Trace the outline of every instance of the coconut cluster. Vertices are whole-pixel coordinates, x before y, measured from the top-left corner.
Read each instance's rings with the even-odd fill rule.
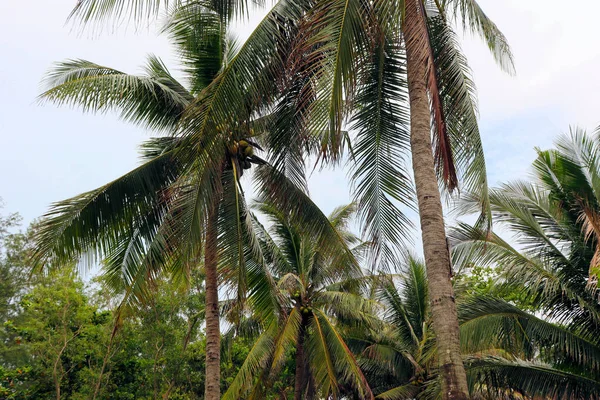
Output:
[[[250,169],[253,163],[259,164],[263,161],[259,157],[255,156],[255,148],[260,148],[258,145],[252,142],[243,139],[238,141],[234,141],[229,147],[229,154],[231,158],[237,161],[237,164],[241,167],[240,176],[244,170]]]

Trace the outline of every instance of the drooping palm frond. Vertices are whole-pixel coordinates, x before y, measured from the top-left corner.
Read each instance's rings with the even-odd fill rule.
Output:
[[[105,112],[111,110],[118,110],[122,119],[159,131],[171,131],[179,120],[186,106],[192,101],[192,97],[187,90],[172,77],[160,59],[150,55],[145,70],[145,75],[131,75],[84,60],[69,60],[59,63],[49,72],[44,81],[44,86],[49,88],[39,96],[40,101],[50,101],[56,104],[78,106],[87,112]]]
[[[459,317],[461,324],[461,338],[464,350],[470,353],[477,353],[488,349],[501,348],[523,358],[529,358],[533,356],[532,352],[537,349],[538,355],[542,360],[553,361],[557,364],[564,363],[575,365],[584,370],[597,375],[600,369],[600,344],[596,337],[580,333],[573,329],[548,322],[527,313],[501,299],[490,297],[482,297],[478,296],[460,304],[459,311]]]
[[[244,362],[240,368],[236,376],[222,397],[223,400],[238,400],[244,393],[252,388],[256,384],[260,385],[262,382],[256,382],[256,377],[260,375],[260,371],[264,369],[268,364],[273,353],[276,336],[278,330],[277,321],[273,321],[270,325],[266,327],[264,331],[255,342]]]
[[[502,70],[511,74],[515,73],[514,60],[507,39],[494,22],[491,21],[480,7],[476,0],[443,0],[439,3],[442,9],[440,11],[448,13],[456,20],[461,22],[464,30],[480,36],[485,40],[496,62]]]
[[[83,24],[94,23],[104,24],[112,20],[116,23],[124,21],[139,24],[148,19],[155,18],[162,12],[169,10],[170,7],[175,7],[196,1],[176,0],[141,0],[137,1],[121,0],[79,0],[69,16],[69,19],[79,20]],[[205,1],[217,7],[220,14],[227,19],[246,16],[252,4],[263,5],[265,1],[259,0],[229,0],[225,1]]]
[[[439,94],[444,116],[455,167],[459,176],[460,186],[463,190],[477,195],[482,200],[478,213],[480,218],[479,222],[491,229],[491,213],[489,201],[486,167],[478,124],[476,89],[465,57],[462,53],[455,34],[447,22],[441,14],[431,12],[428,18],[429,39],[432,51]]]
[[[312,79],[306,83],[313,86],[316,99],[311,106],[309,120],[313,130],[321,133],[320,144],[322,157],[337,162],[341,157],[345,140],[343,124],[354,95],[354,88],[358,80],[359,66],[369,45],[369,14],[368,3],[358,0],[334,0],[325,2],[317,2],[310,9],[300,26],[300,39],[294,53],[299,58],[293,61],[301,63],[306,69],[305,73]]]
[[[167,205],[170,201],[167,192],[168,186],[175,181],[182,167],[173,156],[172,152],[166,152],[114,181],[97,189],[55,204],[45,216],[36,235],[37,248],[35,257],[40,265],[49,259],[59,262],[69,262],[83,254],[88,254],[94,262],[102,259],[103,254],[127,244],[123,241],[124,236],[144,241],[151,240],[156,233],[166,212]]]
[[[487,357],[481,358],[473,357],[464,361],[472,393],[478,392],[497,398],[510,397],[510,394],[546,398],[561,398],[594,400],[599,398],[600,382],[582,375],[558,370],[546,365],[522,361],[511,361],[496,357]]]
[[[370,388],[362,372],[358,366],[355,357],[346,344],[341,335],[328,317],[321,311],[317,310],[314,319],[316,325],[317,323],[321,335],[325,338],[328,351],[331,355],[334,367],[343,381],[347,381],[357,392],[360,398],[370,399],[374,398]]]
[[[407,232],[413,225],[399,207],[404,206],[414,208],[413,193],[406,168],[404,156],[409,148],[407,99],[403,52],[394,33],[382,29],[373,58],[365,63],[361,69],[363,83],[356,90],[356,103],[358,110],[352,117],[352,129],[356,131],[351,162],[352,167],[351,174],[354,198],[358,208],[358,215],[362,223],[364,236],[374,246],[372,265],[376,263],[382,268],[392,268],[398,257],[398,248],[407,242]]]

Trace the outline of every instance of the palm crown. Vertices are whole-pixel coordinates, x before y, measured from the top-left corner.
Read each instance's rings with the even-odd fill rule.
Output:
[[[365,280],[356,263],[348,263],[318,246],[320,239],[306,232],[302,225],[295,224],[279,210],[268,203],[260,203],[259,210],[269,218],[270,228],[266,229],[257,221],[255,222],[273,281],[273,297],[278,299],[273,318],[263,322],[265,327],[237,376],[225,394],[223,399],[236,399],[250,392],[253,398],[259,398],[274,380],[286,359],[290,354],[289,348],[292,344],[295,348],[296,372],[295,376],[296,398],[313,397],[317,395],[323,397],[339,394],[341,389],[350,388],[362,398],[372,398],[371,391],[352,353],[343,339],[340,323],[372,323],[375,318],[373,314],[375,304],[362,296],[360,290]],[[360,252],[361,246],[357,238],[345,230],[347,223],[355,208],[351,205],[336,209],[330,217],[331,223],[340,237]],[[258,382],[250,378],[261,375]]]

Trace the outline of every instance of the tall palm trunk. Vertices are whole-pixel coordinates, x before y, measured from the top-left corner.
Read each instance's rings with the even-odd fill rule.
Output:
[[[205,251],[205,276],[206,296],[205,305],[206,335],[205,396],[205,400],[220,400],[220,336],[218,295],[217,258],[217,238],[218,206],[215,204],[209,214],[207,221]]]
[[[442,380],[442,399],[469,399],[466,375],[460,352],[459,329],[455,300],[451,279],[451,269],[445,231],[442,206],[434,164],[430,124],[431,118],[426,79],[427,69],[428,40],[423,10],[419,0],[407,0],[406,5],[406,19],[403,27],[407,57],[407,74],[410,103],[411,133],[411,149],[421,226],[423,247],[427,272],[434,330],[436,335],[440,373]]]
[[[295,361],[296,364],[295,377],[294,400],[301,400],[304,389],[304,383],[305,379],[304,374],[305,369],[304,356],[304,345],[306,322],[306,317],[302,314],[296,350]]]

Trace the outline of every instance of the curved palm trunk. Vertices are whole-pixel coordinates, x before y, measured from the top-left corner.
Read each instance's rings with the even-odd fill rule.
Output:
[[[295,381],[294,396],[294,400],[301,400],[304,389],[304,373],[305,369],[304,358],[304,341],[305,337],[306,317],[302,314],[301,324],[300,326],[295,358],[296,367],[295,372]]]
[[[217,228],[218,208],[215,204],[208,217],[206,231],[205,256],[205,279],[206,293],[205,308],[206,330],[205,396],[205,400],[220,400],[220,338],[219,315],[218,294],[217,257]]]
[[[411,133],[411,146],[413,167],[418,201],[423,247],[427,272],[434,330],[437,338],[437,351],[442,384],[442,399],[469,399],[466,375],[460,352],[459,329],[456,307],[451,279],[451,267],[447,245],[442,206],[434,164],[430,124],[431,117],[427,90],[426,77],[427,72],[426,57],[429,51],[425,21],[419,0],[408,0],[406,4],[406,19],[403,25],[407,56],[407,72],[410,103]]]

